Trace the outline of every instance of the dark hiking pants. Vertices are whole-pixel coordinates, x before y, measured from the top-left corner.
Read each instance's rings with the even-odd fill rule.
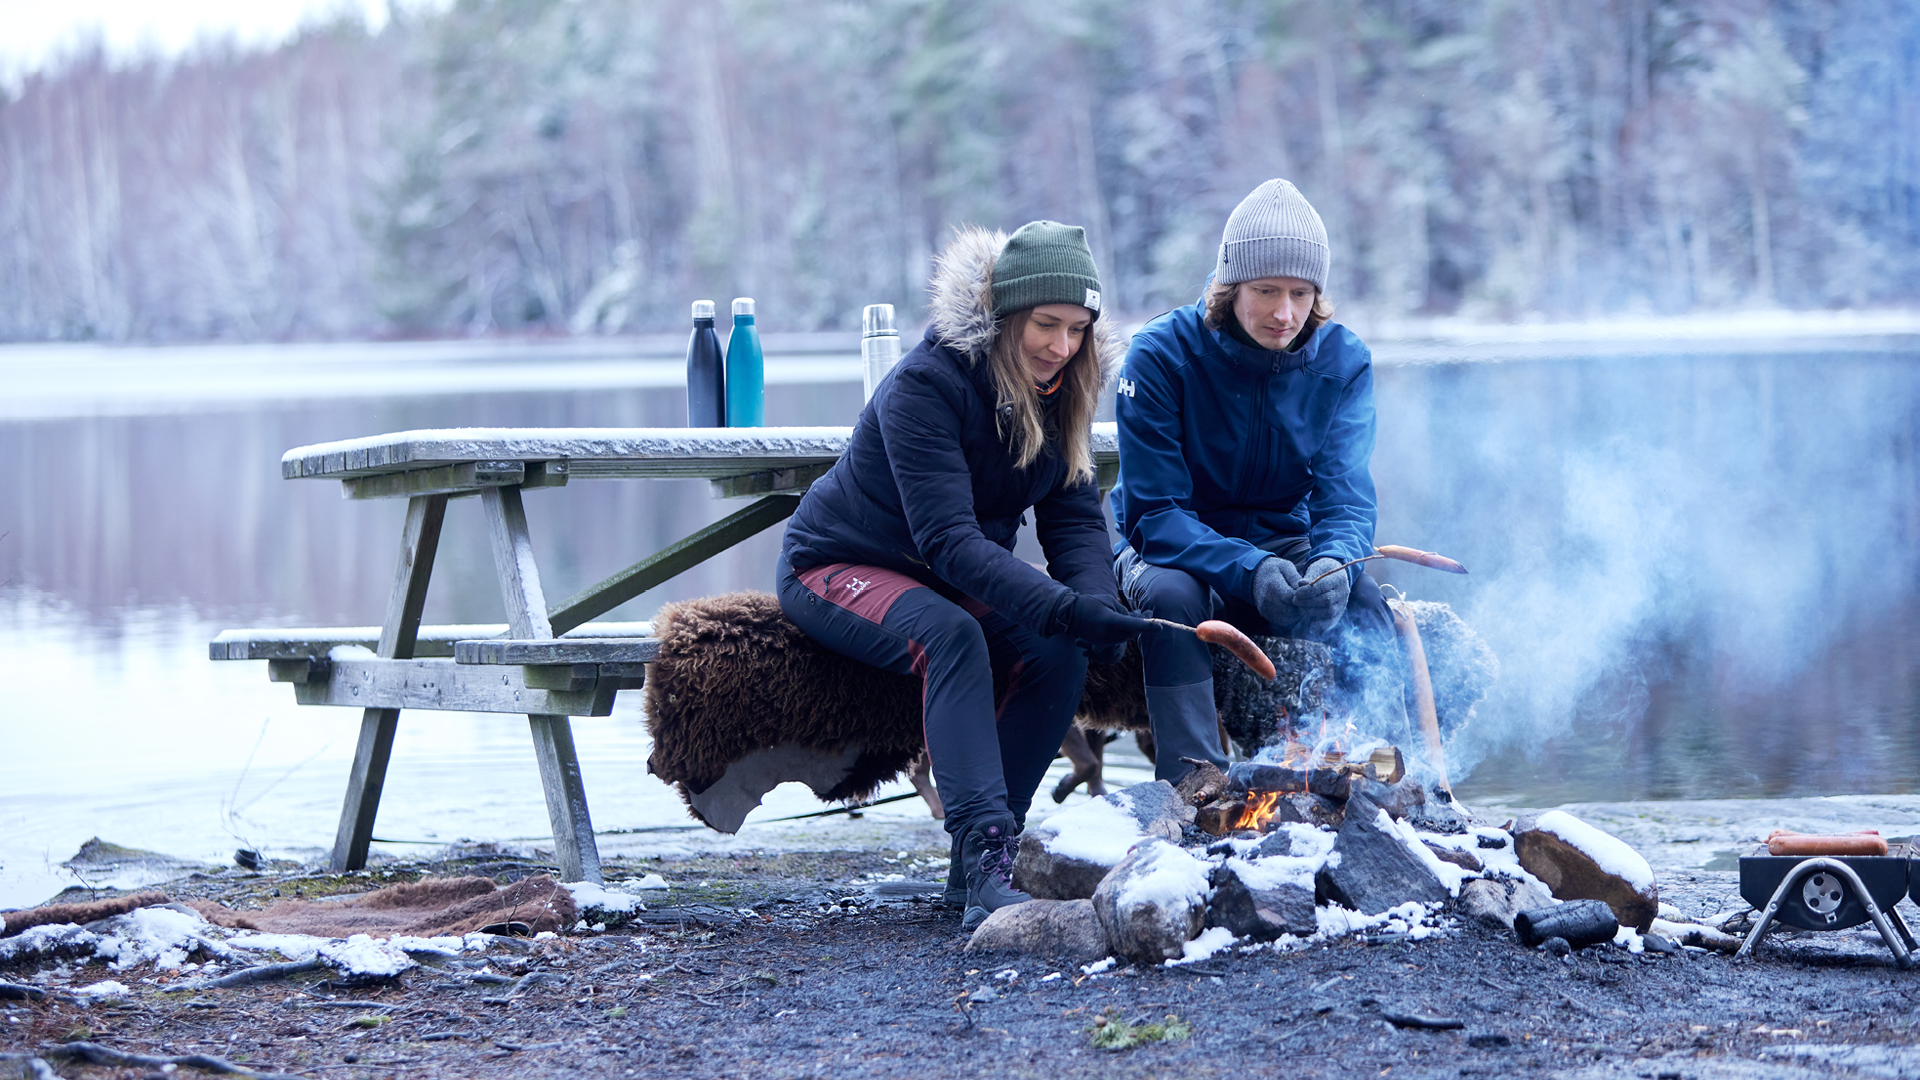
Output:
[[[947,594],[902,573],[875,567],[841,563],[794,571],[782,555],[777,564],[778,592],[783,612],[811,638],[835,652],[883,669],[923,677],[923,729],[935,783],[946,809],[945,828],[956,836],[983,813],[1010,812],[1023,823],[1037,788],[1058,751],[1081,698],[1087,663],[1084,652],[1068,637],[1041,637],[977,601]]]
[[[1246,600],[1219,597],[1205,584],[1182,570],[1148,564],[1129,547],[1115,561],[1121,592],[1133,608],[1191,626],[1209,618],[1227,621],[1250,635],[1304,637],[1294,626],[1273,626]],[[1330,646],[1341,663],[1340,690],[1356,701],[1378,692],[1377,682],[1397,687],[1404,664],[1390,611],[1377,583],[1364,571],[1355,575],[1346,613],[1328,632],[1309,638]],[[1183,687],[1212,682],[1212,661],[1208,646],[1189,633],[1159,633],[1141,636],[1146,688],[1152,689]],[[1288,559],[1304,572],[1310,543],[1303,537],[1284,543],[1275,554]],[[1158,741],[1161,720],[1150,715]],[[1210,733],[1194,732],[1196,739]]]

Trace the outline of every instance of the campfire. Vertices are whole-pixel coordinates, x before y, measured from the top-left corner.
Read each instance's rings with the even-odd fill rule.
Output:
[[[1219,790],[1199,807],[1195,825],[1214,836],[1238,833],[1265,833],[1282,824],[1297,822],[1337,826],[1354,783],[1361,779],[1390,787],[1401,784],[1407,773],[1403,753],[1392,745],[1369,748],[1364,754],[1351,756],[1337,749],[1319,750],[1300,741],[1288,741],[1278,761],[1235,762],[1224,775],[1210,766],[1197,769],[1183,786],[1183,794],[1204,793],[1206,785],[1217,784]]]

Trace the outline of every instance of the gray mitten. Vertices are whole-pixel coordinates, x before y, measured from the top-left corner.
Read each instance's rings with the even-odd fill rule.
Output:
[[[1300,587],[1294,594],[1294,603],[1305,621],[1301,629],[1303,635],[1316,638],[1329,630],[1344,616],[1351,589],[1351,581],[1349,571],[1337,570],[1342,561],[1327,556],[1312,561],[1303,577],[1314,584]]]
[[[1272,556],[1261,562],[1256,569],[1253,587],[1253,602],[1257,610],[1277,631],[1292,626],[1301,618],[1303,613],[1297,605],[1296,590],[1302,580],[1299,572],[1289,560],[1278,556]]]

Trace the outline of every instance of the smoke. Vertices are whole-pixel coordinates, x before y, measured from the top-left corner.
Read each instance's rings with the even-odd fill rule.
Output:
[[[1863,721],[1883,725],[1916,715],[1905,642],[1920,584],[1920,491],[1913,460],[1920,381],[1908,355],[1810,350],[1771,356],[1647,356],[1384,368],[1380,381],[1381,439],[1373,467],[1381,488],[1380,541],[1428,547],[1463,560],[1473,573],[1459,580],[1395,566],[1390,578],[1415,597],[1449,601],[1499,655],[1503,675],[1471,724],[1448,742],[1449,767],[1456,782],[1486,760],[1538,755],[1555,738],[1624,739],[1625,760],[1615,760],[1621,795],[1646,790],[1653,760],[1671,743],[1702,760],[1680,769],[1693,795],[1717,767],[1764,787],[1834,784],[1845,741],[1868,703],[1894,702],[1894,714]],[[1836,655],[1859,661],[1850,680],[1824,678]]]

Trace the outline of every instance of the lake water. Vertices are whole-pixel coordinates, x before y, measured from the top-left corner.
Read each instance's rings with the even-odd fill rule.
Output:
[[[1501,655],[1503,678],[1449,752],[1463,798],[1514,803],[1912,792],[1920,757],[1920,323],[1896,318],[1884,324],[1668,326],[1595,333],[1487,332],[1378,343],[1380,541],[1443,551],[1474,571],[1458,578],[1397,564],[1378,574],[1415,598],[1449,601]],[[295,445],[414,428],[465,426],[676,426],[685,415],[673,338],[608,342],[169,349],[0,348],[0,731],[0,907],[36,902],[74,879],[57,865],[91,835],[195,859],[224,860],[240,845],[301,857],[330,845],[358,721],[353,711],[303,708],[256,663],[209,663],[205,641],[225,627],[378,623],[403,509],[399,502],[344,502],[335,483],[280,480],[279,454]],[[543,843],[547,820],[524,721],[513,717],[404,713],[377,832],[389,852],[456,839]],[[610,852],[675,852],[702,845],[922,842],[935,834],[916,802],[902,802],[853,822],[764,824],[818,807],[804,790],[781,788],[734,841],[691,829],[675,794],[648,775],[639,694],[625,694],[612,717],[574,720],[595,821]],[[527,496],[548,595],[564,596],[736,507],[709,497],[705,482],[584,482]],[[769,336],[769,424],[850,424],[862,396],[850,340]],[[453,502],[425,615],[429,622],[499,622],[501,615],[476,504]],[[643,619],[669,599],[769,585],[777,528],[630,603],[611,617]],[[1143,776],[1143,761],[1121,754],[1116,780]]]

